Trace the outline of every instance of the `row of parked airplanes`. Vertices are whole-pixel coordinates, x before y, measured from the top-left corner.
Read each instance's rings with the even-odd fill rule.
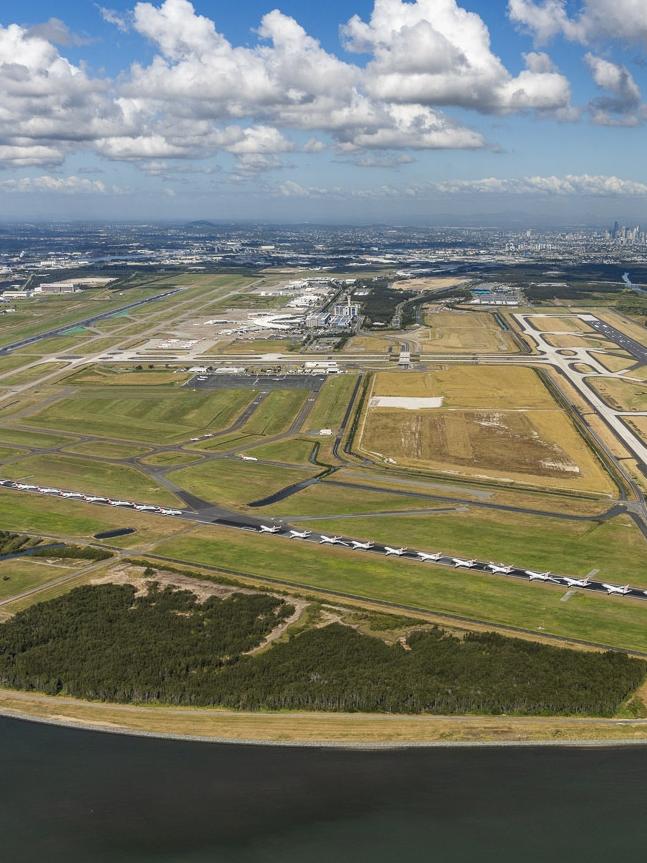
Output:
[[[450,556],[439,552],[431,553],[410,550],[404,547],[397,548],[386,545],[376,547],[375,543],[368,541],[348,540],[338,536],[330,536],[318,534],[319,544],[344,546],[352,550],[367,551],[374,549],[388,556],[407,557],[424,562],[441,562],[448,563],[456,568],[477,568],[497,574],[508,575],[514,574],[527,577],[529,581],[538,581],[564,585],[570,588],[590,588],[596,584],[589,578],[576,578],[565,576],[557,576],[549,572],[534,571],[495,563],[482,564],[474,559],[464,559]],[[637,591],[628,585],[620,586],[612,584],[600,583],[609,595],[626,595],[632,593],[639,595],[647,595],[647,591]],[[309,539],[313,534],[307,530],[289,529],[286,534],[291,539]],[[275,534],[283,531],[279,525],[260,525],[259,532]]]
[[[99,503],[117,507],[129,508],[144,512],[149,512],[157,514],[178,516],[183,514],[181,510],[169,509],[154,505],[142,504],[135,502],[73,492],[51,487],[42,487],[38,485],[0,479],[0,486],[26,491],[48,495],[58,496],[63,498],[81,500],[92,503]]]

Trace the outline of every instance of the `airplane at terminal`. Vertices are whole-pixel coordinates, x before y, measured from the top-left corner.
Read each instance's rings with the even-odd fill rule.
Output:
[[[407,550],[406,548],[393,548],[386,545],[384,549],[386,556],[396,555],[397,556],[401,556],[405,554]]]
[[[547,582],[548,581],[555,581],[552,575],[549,571],[545,572],[538,572],[529,570],[525,570],[526,575],[528,575],[530,581],[538,580]]]
[[[435,553],[427,553],[418,551],[417,554],[418,558],[423,562],[430,561],[438,561],[444,556],[441,552]]]
[[[307,539],[311,534],[311,532],[307,530],[301,531],[295,530],[293,529],[289,531],[290,538]]]
[[[564,576],[560,576],[561,580],[565,582],[567,586],[572,588],[577,587],[587,587],[591,585],[591,580],[587,577],[583,579],[576,579]]]
[[[280,531],[280,527],[275,525],[269,526],[261,524],[260,527],[260,533],[266,533],[275,534]]]
[[[513,573],[514,567],[510,566],[498,565],[493,563],[489,563],[486,568],[490,569],[494,573],[508,574]]]
[[[354,540],[351,541],[351,546],[353,550],[369,550],[374,547],[374,543],[369,541],[365,542],[361,542]]]
[[[618,586],[604,583],[603,586],[607,591],[609,595],[617,594],[618,595],[628,595],[631,591],[631,587],[628,585],[622,586]]]
[[[348,544],[342,540],[339,536],[335,536],[331,537],[325,535],[321,535],[320,544],[328,544],[335,545],[339,544],[340,545],[347,546]]]
[[[477,561],[473,559],[471,560],[465,560],[457,558],[452,558],[453,563],[456,568],[472,568],[476,566]]]

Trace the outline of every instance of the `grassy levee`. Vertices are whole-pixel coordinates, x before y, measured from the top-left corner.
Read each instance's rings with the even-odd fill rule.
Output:
[[[306,423],[307,428],[317,430],[323,428],[338,428],[342,421],[357,380],[357,374],[346,374],[331,377],[324,383]]]
[[[606,596],[580,593],[563,603],[564,588],[508,580],[499,577],[460,571],[403,560],[392,561],[341,549],[324,549],[294,542],[214,528],[197,528],[192,534],[163,541],[154,549],[157,554],[174,559],[230,569],[244,575],[277,579],[288,584],[338,592],[342,594],[435,612],[458,615],[489,623],[522,628],[534,632],[578,639],[625,649],[647,651],[647,604],[632,601],[616,602]]]
[[[287,486],[303,481],[316,474],[319,470],[313,465],[311,469],[277,466],[231,459],[223,459],[197,465],[169,473],[168,478],[182,488],[210,502],[223,504],[244,505],[272,494]]]
[[[297,389],[287,390],[274,390],[267,396],[240,431],[252,435],[264,435],[269,436],[279,434],[288,430],[298,414],[307,398],[307,392]]]
[[[3,471],[6,478],[37,483],[70,491],[124,498],[138,502],[174,506],[180,502],[174,495],[159,486],[144,473],[134,468],[71,455],[52,454],[31,456],[4,466]]]
[[[79,387],[72,397],[63,398],[40,411],[24,419],[25,423],[37,427],[137,441],[170,442],[179,441],[204,430],[217,431],[227,428],[256,395],[252,390],[223,390],[213,393],[198,392],[182,389],[140,386],[131,388],[93,388]]]
[[[572,521],[515,513],[470,510],[466,512],[441,513],[431,516],[403,516],[391,521],[379,518],[354,519],[350,521],[330,519],[316,523],[318,530],[334,533],[351,533],[353,537],[364,538],[396,545],[407,545],[418,549],[505,563],[527,568],[550,570],[560,574],[585,575],[595,568],[600,570],[599,578],[647,587],[647,545],[642,534],[629,517],[620,516],[605,522]]]

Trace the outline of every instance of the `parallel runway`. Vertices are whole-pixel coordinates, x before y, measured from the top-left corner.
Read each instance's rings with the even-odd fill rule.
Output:
[[[394,559],[401,558],[417,562],[424,566],[433,565],[467,569],[489,575],[498,575],[505,578],[515,578],[519,580],[530,581],[530,576],[527,570],[515,567],[508,573],[494,572],[486,562],[474,560],[471,567],[455,567],[455,557],[443,554],[438,560],[421,560],[417,550],[408,548],[402,550],[402,554],[387,554],[387,545],[375,542],[371,548],[354,550],[357,555],[374,554]],[[290,538],[290,528],[282,525],[277,533],[271,534],[263,531],[260,525],[254,525],[247,521],[231,519],[216,519],[214,523],[220,525],[288,539],[295,542],[306,542],[312,545],[322,545],[323,534],[313,531],[308,538]],[[573,588],[603,593],[608,593],[604,582],[577,578],[578,581],[589,581],[585,584],[574,585],[567,583],[571,577],[550,573],[543,573],[548,576],[543,583],[549,583],[567,588]],[[626,594],[617,595],[647,601],[647,590],[631,587]],[[334,545],[352,550],[353,537],[339,536]]]
[[[206,518],[194,510],[171,513],[165,517],[182,519],[203,524],[214,524],[221,527],[247,531],[293,542],[306,543],[314,548],[322,544],[323,539],[327,544],[351,550],[353,541],[360,541],[348,536],[336,536],[333,543],[328,542],[324,535],[316,531],[310,532],[307,538],[291,538],[291,527],[287,524],[271,522],[265,523],[251,517],[239,516],[235,513],[225,513],[215,518]],[[387,545],[377,542],[371,544],[370,548],[353,550],[358,555],[378,555],[395,559],[401,558],[420,563],[421,566],[434,565],[454,567],[457,558],[442,553],[438,560],[422,560],[417,549],[408,548],[399,549],[399,554],[387,554]],[[542,583],[550,583],[570,589],[574,588],[603,593],[608,593],[605,583],[591,579],[577,578],[584,584],[572,584],[569,576],[550,573],[544,573],[546,577]],[[530,581],[531,577],[528,571],[519,567],[511,567],[510,572],[502,573],[492,569],[488,562],[473,560],[467,569],[476,572],[521,580]],[[51,497],[59,497],[62,490],[55,492],[16,489],[16,481],[0,479],[0,486],[27,494],[45,494]],[[618,598],[629,598],[647,601],[647,590],[630,586],[626,593],[618,595]],[[110,499],[105,498],[89,502],[98,506],[111,506]],[[148,507],[149,514],[160,516],[156,507]],[[137,508],[133,502],[119,508]],[[203,503],[195,498],[195,504]],[[267,528],[274,528],[270,532]]]
[[[110,318],[122,312],[139,307],[146,304],[167,298],[180,292],[181,289],[175,289],[140,300],[120,307],[73,323],[69,323],[64,326],[50,330],[10,344],[0,348],[0,356],[51,337],[62,335],[74,328],[88,326],[96,322]]]
[[[609,340],[614,342],[620,347],[629,353],[637,360],[643,364],[647,364],[647,347],[614,327],[605,322],[598,319],[592,320],[587,319],[587,323],[595,330]]]

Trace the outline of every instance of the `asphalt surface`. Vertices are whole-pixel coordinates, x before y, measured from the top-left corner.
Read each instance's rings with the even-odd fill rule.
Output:
[[[98,321],[110,318],[120,313],[146,304],[164,299],[180,292],[180,289],[175,289],[140,300],[100,314],[53,329],[7,345],[0,349],[0,356],[48,338],[64,334],[73,328],[88,326]]]
[[[643,364],[647,364],[647,347],[629,336],[603,321],[596,319],[595,321],[587,320],[588,325],[609,340],[614,342],[620,347],[632,355],[637,360]]]

